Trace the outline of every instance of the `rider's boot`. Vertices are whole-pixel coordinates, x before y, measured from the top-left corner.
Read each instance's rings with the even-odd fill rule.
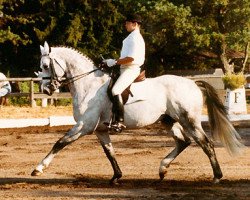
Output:
[[[111,124],[113,125],[111,125],[113,129],[117,132],[121,132],[123,128],[125,128],[127,127],[123,124],[124,120],[124,109],[123,100],[121,94],[113,96],[113,111],[115,115],[115,121]]]

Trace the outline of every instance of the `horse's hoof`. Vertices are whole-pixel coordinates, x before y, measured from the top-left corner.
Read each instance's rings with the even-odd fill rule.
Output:
[[[165,175],[165,173],[161,172],[159,174],[160,180],[158,181],[162,181],[164,179]]]
[[[42,172],[36,169],[31,173],[31,176],[39,176],[43,173]]]
[[[109,183],[111,186],[117,186],[121,185],[118,180],[120,179],[115,178],[117,179],[111,179]]]
[[[219,184],[220,183],[220,179],[218,178],[213,178],[213,184]]]
[[[119,175],[114,175],[110,181],[109,182],[110,185],[120,185],[119,180],[122,176],[122,174],[117,174]]]

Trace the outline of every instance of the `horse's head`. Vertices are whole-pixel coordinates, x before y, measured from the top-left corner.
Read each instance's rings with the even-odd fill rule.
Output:
[[[40,65],[41,70],[42,68],[42,73],[38,76],[42,77],[42,79],[41,88],[43,92],[49,95],[51,95],[57,90],[58,90],[61,85],[61,83],[65,74],[66,67],[66,63],[65,62],[61,57],[51,50],[47,42],[45,42],[43,47],[40,45],[41,56]]]

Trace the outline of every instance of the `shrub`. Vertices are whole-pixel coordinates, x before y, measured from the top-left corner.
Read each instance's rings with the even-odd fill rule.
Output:
[[[9,99],[9,103],[12,105],[17,106],[23,106],[30,105],[30,100],[29,98],[31,97],[12,97]],[[25,81],[23,82],[19,82],[19,86],[21,94],[22,93],[29,93],[30,91],[30,83],[29,81]],[[37,92],[39,91],[39,85],[38,83],[34,83],[34,91]]]
[[[241,87],[245,85],[246,81],[245,77],[243,73],[237,73],[239,74],[233,73],[226,73],[222,78],[222,79],[224,83],[225,87],[231,90],[234,90]]]
[[[28,96],[26,97],[10,97],[9,100],[9,104],[15,106],[29,106],[30,104],[30,97]],[[67,106],[72,105],[72,99],[70,98],[66,98],[64,99],[54,99],[55,101],[54,105],[59,106]],[[23,82],[19,82],[19,86],[21,94],[22,93],[29,93],[30,91],[30,83],[29,81],[25,81]],[[34,83],[33,88],[34,86],[34,92],[39,92],[39,85],[38,83]],[[41,106],[42,102],[41,99],[36,99],[36,105]]]

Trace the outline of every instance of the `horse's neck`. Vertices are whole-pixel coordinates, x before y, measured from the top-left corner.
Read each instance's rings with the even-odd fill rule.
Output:
[[[70,88],[70,91],[72,95],[73,102],[74,118],[77,120],[86,110],[89,106],[89,102],[92,100],[95,100],[92,102],[96,102],[96,98],[107,95],[107,89],[106,85],[108,79],[103,77],[97,77],[92,74],[87,76],[80,79],[72,84]],[[99,104],[95,105],[98,106],[98,105]]]
[[[74,81],[70,84],[70,91],[72,95],[76,101],[73,102],[74,106],[80,106],[85,100],[87,95],[91,94],[95,94],[98,89],[106,82],[108,81],[108,76],[103,74],[104,73],[100,71],[96,71],[88,75],[82,77]],[[64,59],[67,64],[68,68],[66,73],[68,78],[72,78],[80,76],[92,71],[92,70],[96,69],[93,62],[87,57],[76,51],[69,48],[60,47],[56,48],[53,48],[53,51],[63,59]]]
[[[100,71],[96,71],[77,80],[72,82],[70,86],[70,91],[72,95],[76,101],[74,101],[74,106],[79,106],[83,104],[84,103],[88,104],[88,98],[89,98],[95,95],[98,90],[109,80],[108,76],[103,74],[104,73]],[[70,74],[71,77],[75,77],[81,74],[85,74],[86,72],[86,71],[82,72],[78,71],[74,71],[74,73]],[[87,72],[94,70],[96,68],[89,68]]]
[[[72,91],[74,94],[72,95],[76,95],[84,97],[89,93],[92,92],[94,92],[99,89],[102,85],[108,81],[108,78],[105,76],[96,76],[93,72],[93,74],[88,75],[79,79],[79,80],[73,82],[71,86],[72,86]]]

